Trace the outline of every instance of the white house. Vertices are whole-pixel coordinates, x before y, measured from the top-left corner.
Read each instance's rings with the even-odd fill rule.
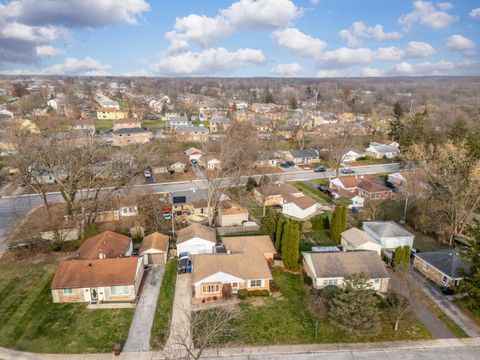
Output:
[[[211,158],[205,159],[207,158],[204,157],[200,158],[200,164],[207,170],[215,170],[220,168],[221,162],[221,161],[215,158]]]
[[[340,287],[344,287],[346,282],[353,274],[363,274],[367,279],[370,284],[372,289],[378,292],[384,293],[388,291],[389,276],[381,259],[375,251],[350,251],[346,252],[302,252],[304,268],[306,272],[312,279],[314,288],[320,289],[330,285]]]
[[[341,244],[343,247],[344,251],[365,250],[376,251],[379,256],[381,255],[381,245],[371,236],[367,233],[357,228],[352,228],[345,231],[341,234]]]
[[[395,157],[400,153],[400,149],[398,147],[391,145],[385,145],[380,143],[372,142],[366,150],[366,155],[370,156],[374,158],[380,159],[384,158],[391,159]]]
[[[311,198],[300,193],[290,193],[288,194],[283,194],[282,212],[284,215],[291,216],[298,219],[304,220],[310,217],[316,213],[317,209],[317,203]]]
[[[350,209],[354,208],[356,209],[363,208],[364,204],[364,198],[361,196],[351,191],[341,188],[335,191],[335,198],[337,199],[341,197],[347,198],[351,201],[348,205],[349,210]]]
[[[198,161],[201,157],[203,154],[203,152],[196,148],[192,147],[186,150],[185,149],[185,153],[188,157],[190,161],[194,160]]]
[[[342,157],[341,161],[344,162],[353,162],[357,160],[359,158],[366,155],[365,154],[365,153],[360,151],[352,150],[347,151]]]
[[[214,228],[209,227],[198,224],[195,223],[177,232],[177,254],[186,252],[192,255],[199,254],[210,254],[214,252],[216,240],[216,233]]]
[[[383,249],[394,249],[400,246],[408,246],[413,247],[414,235],[412,234],[396,223],[392,221],[373,221],[369,222],[363,222],[363,230],[373,237],[378,243],[380,243]]]

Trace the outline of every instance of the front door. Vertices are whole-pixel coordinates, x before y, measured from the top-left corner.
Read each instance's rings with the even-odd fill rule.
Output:
[[[96,288],[91,288],[91,301],[94,302],[98,301],[98,292]]]

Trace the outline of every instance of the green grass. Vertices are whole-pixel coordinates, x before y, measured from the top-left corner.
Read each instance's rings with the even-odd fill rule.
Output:
[[[329,180],[325,178],[321,178],[323,179],[315,179],[311,180],[312,182],[317,184],[318,185],[328,186],[329,184]]]
[[[378,335],[360,338],[347,334],[330,324],[327,318],[321,317],[315,317],[309,310],[306,303],[308,297],[301,276],[274,268],[272,272],[275,283],[279,286],[283,298],[268,298],[262,306],[255,306],[245,301],[240,304],[241,314],[238,324],[241,330],[240,343],[251,345],[324,343],[355,342],[378,341],[410,340],[430,339],[431,335],[425,327],[415,319],[402,322],[398,331],[394,331],[392,321],[386,309],[381,309],[382,313],[381,319],[382,331]]]
[[[111,130],[113,127],[113,120],[103,119],[97,119],[95,123],[95,129],[98,130]]]
[[[204,126],[202,127],[208,128],[209,126],[209,122],[207,121],[192,121],[192,125],[195,126]]]
[[[359,159],[355,162],[349,163],[349,165],[354,166],[360,166],[371,165],[382,164],[399,162],[400,160],[396,158],[392,159],[382,159],[384,158],[379,159],[368,157],[367,157],[363,159]]]
[[[255,217],[256,219],[261,220],[263,217],[263,207],[261,204],[254,200],[246,200],[245,205],[247,208],[251,216]],[[265,209],[265,213],[269,212],[268,211],[268,208],[272,208],[273,209],[274,208],[270,206],[266,206]]]
[[[58,260],[58,256],[50,256],[26,260],[11,260],[4,258],[0,260],[0,346],[17,350],[44,353],[85,353],[108,352],[112,351],[114,343],[124,343],[127,337],[134,310],[130,309],[101,309],[91,310],[87,309],[85,304],[54,304],[51,297],[50,286]]]
[[[155,313],[155,317],[153,322],[151,334],[151,347],[156,350],[163,348],[168,338],[173,307],[177,270],[177,260],[170,260],[165,267],[165,271]]]
[[[306,195],[309,196],[319,203],[331,203],[332,201],[329,197],[324,194],[316,189],[308,185],[303,182],[297,181],[298,182],[293,182],[293,186],[294,186]]]
[[[143,120],[141,124],[142,124],[142,127],[147,128],[152,131],[157,129],[162,128],[165,126],[166,121],[158,120]]]

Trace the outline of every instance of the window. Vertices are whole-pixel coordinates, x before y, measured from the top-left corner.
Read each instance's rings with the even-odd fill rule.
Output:
[[[215,284],[213,285],[203,285],[202,288],[202,292],[205,293],[218,293],[220,290],[220,286],[219,284]]]
[[[74,295],[73,294],[73,289],[69,288],[65,288],[67,289],[63,289],[63,295],[68,296]]]
[[[328,282],[329,285],[333,285],[333,281],[331,278]]]
[[[425,263],[424,262],[423,269],[426,271],[430,270],[429,269],[429,264]]]
[[[328,285],[328,280],[324,280],[323,284],[326,285]]]
[[[338,281],[339,280],[335,279],[333,281],[333,285],[337,285]]]
[[[378,284],[380,281],[380,279],[376,279],[374,280],[375,284]]]
[[[116,296],[127,295],[130,293],[130,289],[129,286],[111,286],[110,289],[110,293],[112,296]]]
[[[262,280],[250,280],[250,287],[261,287],[262,285]]]

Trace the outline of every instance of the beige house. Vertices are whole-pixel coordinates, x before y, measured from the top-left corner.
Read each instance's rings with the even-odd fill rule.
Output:
[[[237,253],[241,253],[246,251],[246,249],[256,249],[262,253],[267,261],[273,261],[276,251],[274,247],[273,243],[269,235],[259,235],[255,236],[226,237],[222,237],[222,242],[225,246],[232,254]]]
[[[169,236],[162,234],[158,232],[154,232],[143,239],[141,248],[140,253],[143,257],[143,261],[144,265],[165,264],[167,260],[169,245]]]
[[[347,252],[330,252],[326,253],[314,252],[303,252],[303,261],[304,269],[308,275],[313,279],[313,288],[320,289],[332,285],[339,287],[344,287],[346,282],[353,274],[363,274],[371,285],[372,290],[382,293],[388,292],[389,276],[382,261],[376,252],[372,251],[351,251]]]
[[[244,222],[249,221],[249,216],[248,209],[239,205],[230,200],[224,200],[219,203],[218,210],[218,223],[221,227],[232,226],[242,226]]]
[[[152,137],[152,133],[148,130],[143,128],[136,127],[134,128],[122,128],[112,131],[113,139],[113,146],[127,146],[133,144],[144,144],[150,142]]]
[[[341,244],[345,251],[362,250],[368,250],[377,252],[380,257],[381,253],[381,245],[371,236],[367,233],[357,228],[352,228],[345,231],[341,234]]]
[[[121,119],[115,120],[113,123],[113,130],[124,129],[135,128],[139,128],[141,127],[141,123],[139,120],[131,118],[123,118]]]
[[[126,258],[70,260],[61,261],[56,271],[51,287],[52,298],[54,303],[93,302],[133,302],[137,297],[143,275],[143,261],[142,257],[126,257]]]
[[[289,185],[282,185],[270,184],[263,187],[259,187],[254,189],[254,198],[260,203],[265,206],[274,206],[276,205],[281,206],[283,203],[283,191],[285,186],[291,186]]]
[[[215,301],[227,298],[232,294],[236,294],[240,289],[244,289],[248,291],[259,290],[265,290],[269,291],[269,287],[272,276],[268,265],[263,254],[255,248],[242,253],[205,254],[193,256],[192,281],[193,296],[192,303],[201,303],[211,301]]]
[[[191,205],[192,203],[193,213],[196,215],[209,215],[211,210],[211,205],[209,208],[208,203],[209,202],[205,199],[200,199],[198,200],[192,200]]]

